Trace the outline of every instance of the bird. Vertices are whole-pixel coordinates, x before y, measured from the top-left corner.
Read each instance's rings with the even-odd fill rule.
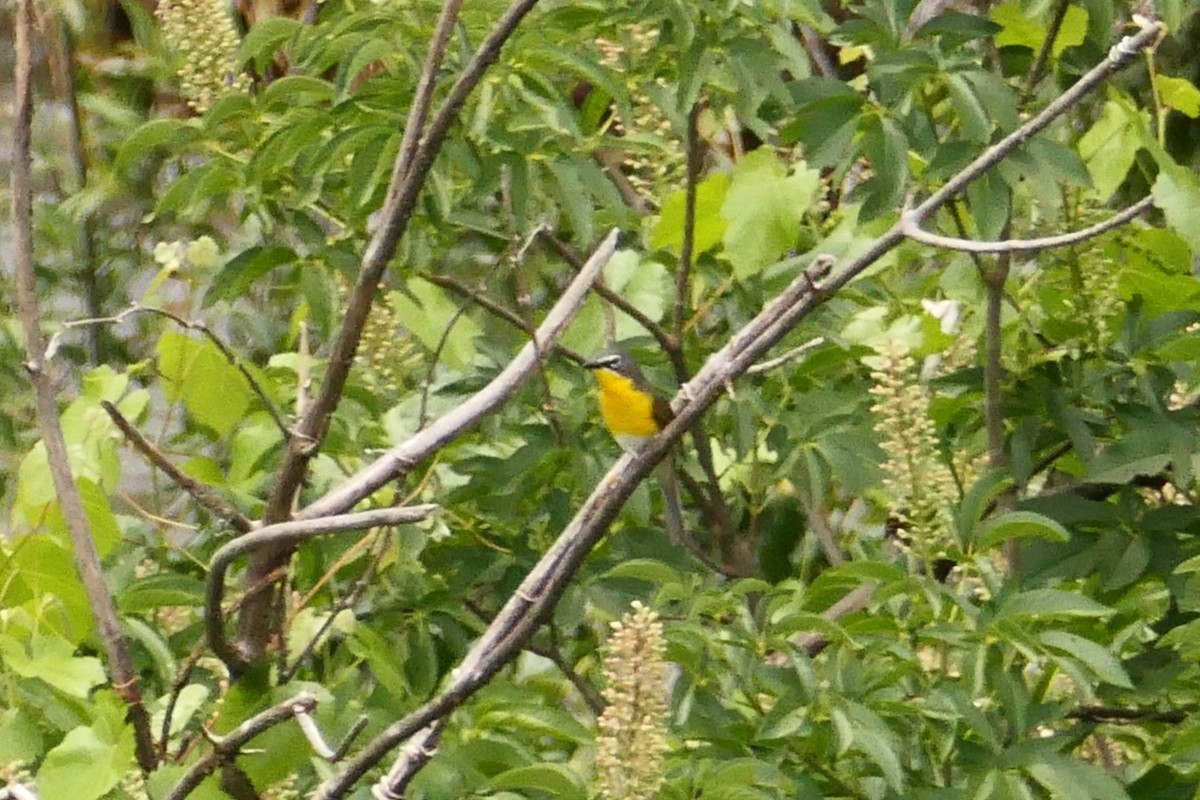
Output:
[[[624,350],[613,348],[584,363],[584,367],[592,371],[600,387],[599,402],[601,417],[609,432],[623,450],[629,453],[638,453],[650,439],[670,423],[674,415],[667,401],[655,391],[643,374],[637,362]],[[666,458],[655,470],[664,496],[664,521],[669,538],[676,543],[682,542],[684,529],[682,510],[674,467]]]

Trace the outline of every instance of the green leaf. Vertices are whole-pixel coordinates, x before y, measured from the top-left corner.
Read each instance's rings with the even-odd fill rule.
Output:
[[[155,217],[170,213],[174,213],[185,219],[199,219],[207,208],[205,200],[228,194],[241,184],[241,176],[228,166],[219,161],[209,161],[190,170],[177,179],[159,200],[154,213]]]
[[[278,104],[286,108],[293,109],[306,105],[315,105],[328,103],[334,99],[334,88],[328,81],[304,75],[290,75],[271,82],[261,95],[261,102],[268,106]]]
[[[199,132],[196,127],[183,120],[169,118],[152,120],[147,122],[127,136],[122,143],[113,164],[115,171],[123,174],[134,164],[144,164],[148,153],[157,148],[162,148],[173,154],[179,154],[187,144],[198,138]]]
[[[680,575],[676,570],[660,561],[649,559],[632,559],[622,562],[605,573],[603,577],[613,579],[634,579],[661,585],[680,582]]]
[[[1141,148],[1149,117],[1143,112],[1133,110],[1123,103],[1110,100],[1105,103],[1100,118],[1079,141],[1078,150],[1087,167],[1097,194],[1101,200],[1107,200],[1123,182],[1133,164],[1137,151]]]
[[[1096,766],[1046,749],[1037,754],[1037,760],[1025,767],[1026,771],[1057,800],[1131,800],[1120,784]]]
[[[902,201],[909,174],[908,157],[908,140],[900,126],[889,117],[872,117],[864,124],[862,147],[862,152],[870,162],[875,175],[862,186],[864,199],[861,215],[865,220],[898,210]]]
[[[1047,646],[1067,654],[1088,667],[1100,680],[1124,688],[1133,688],[1130,678],[1118,659],[1110,650],[1091,640],[1065,631],[1046,631],[1038,635],[1039,640]]]
[[[71,643],[57,636],[34,634],[27,644],[0,633],[0,653],[7,668],[17,674],[27,678],[39,678],[67,695],[78,698],[86,698],[92,688],[106,682],[106,676],[102,665],[98,659],[90,656],[75,656],[74,647]]]
[[[147,789],[151,800],[163,800],[172,790],[176,788],[190,767],[183,765],[166,764],[159,767],[147,777]],[[215,776],[209,778],[202,783],[196,791],[189,793],[188,800],[229,800],[229,795],[220,788],[220,778]]]
[[[879,767],[886,781],[893,791],[903,794],[905,790],[905,776],[898,757],[899,748],[885,722],[877,714],[866,707],[849,701],[845,706],[845,711],[853,730],[851,746],[864,754]]]
[[[1009,595],[1002,602],[996,614],[996,619],[1019,617],[1071,616],[1088,617],[1101,617],[1113,614],[1114,610],[1095,601],[1083,594],[1055,589],[1035,589]]]
[[[970,206],[980,237],[986,240],[994,240],[1000,237],[1010,217],[1011,209],[1011,189],[998,170],[990,170],[969,185],[967,191]]]
[[[744,280],[775,261],[796,243],[799,234],[801,217],[814,200],[819,184],[819,173],[799,163],[790,172],[785,169],[771,149],[763,148],[747,155],[737,165],[720,214],[730,222],[724,236],[725,253],[732,265],[734,276]]]
[[[132,732],[125,728],[118,739],[113,740],[99,723],[93,728],[78,727],[68,733],[60,744],[48,753],[37,774],[38,791],[42,796],[75,800],[94,800],[103,796],[115,787],[130,768],[129,762],[133,754]]]
[[[864,97],[842,82],[824,78],[810,78],[793,85],[792,89],[797,105],[795,115],[780,131],[781,140],[786,143],[799,142],[803,144],[807,163],[814,168],[822,168],[842,162],[851,150],[853,139],[859,127]]]
[[[279,266],[293,262],[297,257],[294,251],[289,247],[277,245],[251,247],[226,262],[214,278],[212,284],[205,293],[202,307],[208,307],[220,300],[233,301],[245,295],[255,282]]]
[[[43,738],[36,721],[27,710],[18,707],[0,710],[0,763],[33,762],[44,753]]]
[[[571,227],[572,239],[580,243],[591,242],[593,235],[593,223],[594,207],[590,196],[584,187],[576,165],[567,161],[555,161],[548,166],[559,188],[558,200],[563,204]]]
[[[1052,46],[1052,57],[1058,59],[1067,48],[1080,45],[1085,41],[1087,33],[1089,16],[1087,11],[1078,5],[1074,4],[1068,6],[1059,28],[1058,34]]]
[[[118,607],[123,614],[139,614],[165,607],[176,606],[193,607],[202,604],[204,585],[202,580],[190,575],[179,573],[161,573],[138,579],[126,586],[116,597]]]
[[[169,331],[161,335],[156,349],[159,370],[167,398],[174,402],[182,401],[186,409],[198,423],[209,428],[219,437],[225,437],[245,417],[253,396],[245,377],[210,341],[194,339],[180,333]]]
[[[974,532],[986,513],[988,508],[1003,490],[1012,485],[1012,477],[1007,470],[991,470],[979,479],[972,482],[965,492],[962,500],[959,504],[956,519],[956,525],[964,541],[979,537]]]
[[[1154,84],[1163,104],[1178,111],[1191,118],[1200,117],[1200,90],[1188,79],[1155,74],[1154,79]]]
[[[122,622],[122,628],[129,639],[141,645],[152,658],[159,679],[168,685],[177,677],[178,666],[166,637],[167,632],[157,630],[139,618],[127,616]]]
[[[515,768],[503,772],[491,779],[490,786],[493,790],[521,789],[545,792],[554,797],[566,800],[585,800],[587,795],[576,773],[565,765],[550,763],[544,763]]]
[[[581,743],[590,742],[594,737],[593,733],[564,710],[537,706],[521,706],[509,704],[504,707],[491,709],[479,715],[475,724],[482,730],[489,729],[501,729],[521,731],[540,737],[549,737]]]
[[[722,240],[729,223],[720,214],[730,186],[729,176],[724,173],[717,173],[701,181],[696,188],[696,201],[693,251],[695,256],[715,248]],[[684,229],[686,194],[683,189],[670,194],[663,205],[661,213],[651,232],[650,244],[653,249],[667,249],[677,255],[681,253]]]
[[[988,114],[972,86],[963,75],[953,73],[946,76],[947,87],[964,137],[978,143],[989,142],[993,126]]]
[[[91,635],[94,624],[90,603],[78,575],[66,537],[60,534],[38,533],[25,536],[18,540],[19,546],[4,566],[9,573],[4,579],[8,582],[4,597],[5,605],[13,606],[32,599],[39,606],[48,607],[43,620],[46,625],[78,645]]]
[[[1200,206],[1200,183],[1190,171],[1176,167],[1167,167],[1160,171],[1152,190],[1156,205],[1162,210],[1168,226],[1188,243],[1194,253],[1200,253],[1200,225],[1196,225],[1196,211]]]
[[[1087,167],[1074,149],[1044,137],[1036,137],[1025,146],[1029,153],[1055,180],[1067,182],[1086,188],[1092,187],[1092,179]]]
[[[1011,539],[1036,537],[1051,541],[1064,542],[1069,541],[1070,535],[1064,527],[1051,518],[1030,511],[1014,511],[1003,515],[992,521],[984,530],[977,544],[978,549],[989,549]]]
[[[1037,22],[1023,16],[1021,0],[1010,0],[991,9],[988,15],[991,21],[999,25],[1001,30],[995,36],[995,43],[998,47],[1019,46],[1035,50],[1039,49],[1046,36],[1046,29]]]
[[[479,326],[468,315],[459,313],[458,308],[441,289],[423,279],[414,277],[406,282],[407,293],[396,292],[392,294],[392,302],[395,312],[404,325],[432,353],[445,338],[440,357],[450,369],[461,369],[472,361],[475,351],[475,341],[482,332]]]
[[[242,39],[237,63],[244,64],[249,61],[253,61],[256,72],[262,73],[274,57],[277,51],[302,25],[300,20],[282,16],[257,20]]]

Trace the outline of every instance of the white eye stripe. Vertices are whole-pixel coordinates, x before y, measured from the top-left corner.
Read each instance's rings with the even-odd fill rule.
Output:
[[[586,365],[592,368],[600,368],[618,371],[623,363],[623,358],[621,354],[617,353],[607,354],[598,357]]]

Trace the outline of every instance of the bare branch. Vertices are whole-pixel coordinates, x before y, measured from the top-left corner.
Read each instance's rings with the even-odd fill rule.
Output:
[[[20,322],[25,341],[26,366],[34,393],[35,411],[60,509],[70,537],[73,556],[105,654],[115,693],[125,702],[134,732],[136,757],[141,768],[149,773],[158,763],[148,715],[140,694],[140,681],[134,667],[114,601],[106,585],[99,555],[72,471],[60,420],[53,380],[47,371],[46,341],[40,326],[41,315],[34,267],[32,153],[31,128],[33,113],[32,65],[33,0],[18,0],[15,16],[15,98],[11,177],[13,232],[11,250]]]
[[[757,374],[769,371],[785,365],[802,358],[812,351],[826,342],[825,338],[818,336],[793,349],[788,351],[782,355],[754,365],[747,370],[747,374]]]
[[[427,518],[439,508],[435,504],[425,504],[416,506],[378,509],[316,519],[284,522],[266,526],[223,545],[212,557],[205,591],[205,618],[208,641],[215,654],[232,669],[245,663],[245,658],[230,646],[225,636],[222,604],[224,593],[225,575],[232,561],[243,555],[271,545],[291,544],[320,535],[361,530],[372,527],[413,523]]]
[[[443,59],[462,4],[462,0],[445,0],[435,30],[415,92],[414,99],[410,109],[391,182],[393,186],[398,186],[406,179],[419,146],[432,103],[432,98]],[[389,212],[385,206],[385,217]]]
[[[209,776],[219,768],[236,757],[243,746],[262,733],[302,713],[311,712],[317,706],[317,698],[309,693],[303,692],[248,719],[225,736],[208,735],[214,750],[194,763],[163,800],[183,800]]]
[[[1161,722],[1172,724],[1180,724],[1188,719],[1190,712],[1179,709],[1162,710],[1095,706],[1081,706],[1067,713],[1069,718],[1090,722],[1111,724],[1116,723]]]
[[[685,199],[683,230],[679,262],[676,271],[676,288],[672,322],[672,334],[677,348],[682,346],[682,336],[689,295],[691,273],[694,258],[697,190],[702,166],[702,153],[698,127],[698,121],[701,110],[701,104],[698,100],[692,107],[687,117]]]
[[[866,607],[874,590],[873,586],[864,584],[855,588],[821,613],[822,617],[831,622],[836,621]],[[827,647],[829,642],[823,635],[815,633],[804,633],[795,640],[795,644],[806,652],[809,657],[814,657]]]
[[[49,32],[53,27],[57,29],[58,45],[51,60],[56,87],[69,120],[69,154],[74,174],[73,178],[81,191],[88,186],[88,164],[84,138],[83,112],[79,102],[75,76],[73,35],[65,16],[56,10],[48,12],[58,16],[54,23],[43,18],[43,30]],[[96,317],[102,315],[94,241],[94,218],[92,212],[85,212],[79,222],[77,249],[79,262],[78,275],[83,287],[84,303],[89,315]],[[86,341],[89,363],[99,365],[101,357],[99,330],[90,328]]]
[[[996,253],[1033,252],[1071,245],[1091,239],[1128,222],[1154,205],[1153,196],[1147,196],[1104,221],[1080,230],[1054,236],[1031,239],[1010,239],[988,242],[944,236],[926,231],[920,227],[919,221],[907,214],[902,217],[905,235],[917,242],[935,247],[975,254]]]
[[[538,354],[556,342],[568,323],[578,313],[596,276],[615,252],[618,230],[612,230],[546,316],[536,333],[536,343],[528,343],[507,367],[475,395],[391,450],[338,487],[297,514],[297,519],[310,519],[343,512],[390,481],[409,472],[418,463],[472,427],[483,417],[501,406],[535,370]]]
[[[130,423],[113,403],[103,400],[101,405],[113,421],[138,451],[153,465],[165,473],[169,479],[185,491],[202,507],[240,532],[245,533],[253,529],[253,523],[232,505],[219,496],[212,488],[193,479],[180,470]]]
[[[1023,95],[1027,97],[1033,93],[1044,74],[1046,66],[1070,4],[1068,0],[1056,0],[1056,4],[1045,36],[1028,74]]]

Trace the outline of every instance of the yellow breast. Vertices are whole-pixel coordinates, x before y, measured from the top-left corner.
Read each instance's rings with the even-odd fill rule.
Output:
[[[653,396],[637,388],[631,379],[606,369],[598,369],[595,374],[600,385],[600,402],[602,417],[607,427],[623,448],[629,449],[628,445],[657,433],[659,428],[653,414]]]

